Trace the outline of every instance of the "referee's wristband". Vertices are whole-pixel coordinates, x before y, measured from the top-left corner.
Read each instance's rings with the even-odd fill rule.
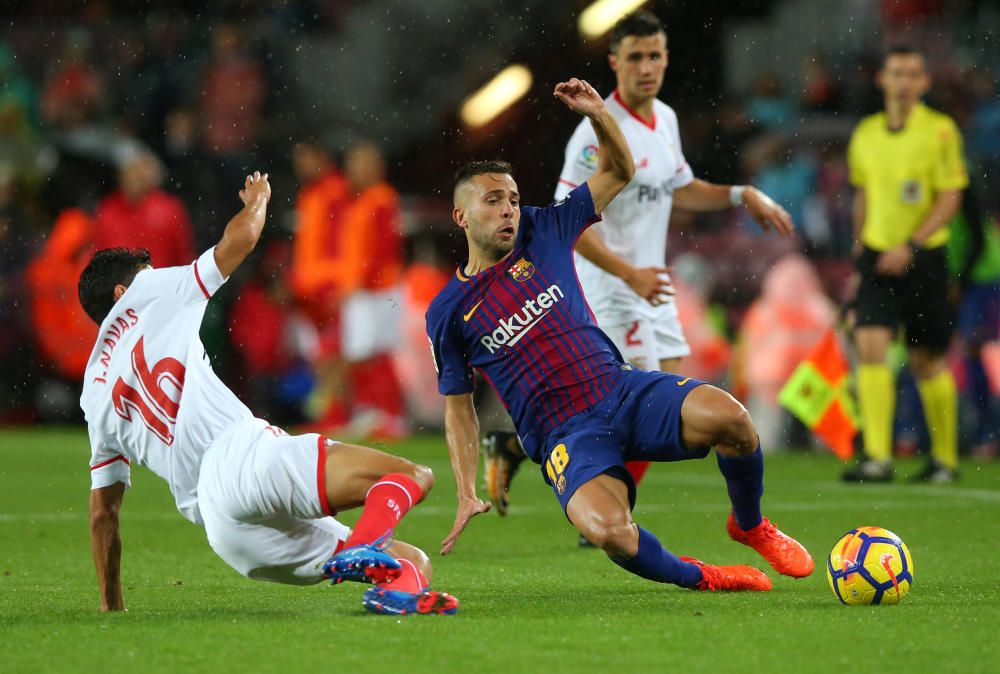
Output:
[[[919,245],[915,241],[911,239],[907,241],[907,244],[911,250],[914,255],[923,248]]]
[[[744,193],[747,187],[744,185],[732,185],[729,190],[729,198],[730,202],[733,207],[738,207],[742,205]]]

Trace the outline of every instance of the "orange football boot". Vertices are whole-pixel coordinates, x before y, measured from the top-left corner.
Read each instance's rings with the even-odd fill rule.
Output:
[[[698,565],[701,569],[703,578],[694,589],[706,591],[769,591],[772,587],[771,581],[767,575],[755,568],[743,565],[725,566],[718,566],[707,564],[697,559],[689,557],[679,557],[683,561]]]
[[[814,568],[814,562],[807,550],[798,542],[780,531],[767,518],[763,518],[761,523],[752,529],[745,531],[741,529],[735,519],[734,515],[730,512],[726,526],[729,536],[735,541],[751,547],[764,557],[775,570],[784,575],[800,578],[810,575]]]

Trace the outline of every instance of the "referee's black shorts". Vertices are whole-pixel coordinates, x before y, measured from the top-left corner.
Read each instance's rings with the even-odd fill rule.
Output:
[[[884,326],[895,330],[902,324],[907,344],[940,353],[947,350],[953,332],[954,312],[948,301],[949,279],[945,247],[917,250],[908,271],[900,276],[881,275],[875,271],[877,259],[881,252],[866,247],[857,262],[860,280],[856,303],[857,326]]]

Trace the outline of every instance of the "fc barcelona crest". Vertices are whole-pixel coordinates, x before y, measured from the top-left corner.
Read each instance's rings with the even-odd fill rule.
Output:
[[[535,271],[534,264],[523,257],[515,262],[508,270],[515,282],[522,283],[526,281],[532,277]]]

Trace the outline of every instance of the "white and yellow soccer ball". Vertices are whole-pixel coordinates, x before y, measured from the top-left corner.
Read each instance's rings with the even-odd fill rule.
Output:
[[[912,558],[906,546],[900,538],[890,531],[880,527],[864,526],[849,531],[836,543],[829,555],[827,567],[827,578],[833,592],[842,603],[852,605],[898,604],[908,593],[913,583],[914,569]]]

